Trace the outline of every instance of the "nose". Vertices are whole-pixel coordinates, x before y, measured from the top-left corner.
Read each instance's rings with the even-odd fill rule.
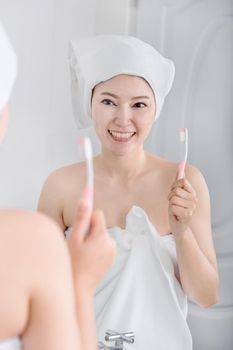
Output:
[[[122,126],[127,126],[127,125],[131,124],[132,118],[132,113],[131,109],[127,106],[123,105],[124,106],[119,107],[117,111],[116,112],[115,117],[115,121],[117,125]]]

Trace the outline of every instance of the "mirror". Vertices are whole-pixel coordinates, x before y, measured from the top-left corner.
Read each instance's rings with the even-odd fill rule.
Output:
[[[134,35],[146,41],[174,60],[176,67],[176,75],[173,88],[165,103],[161,117],[156,123],[146,143],[146,151],[174,161],[178,161],[178,128],[186,125],[189,130],[189,162],[199,168],[203,173],[209,188],[211,200],[213,237],[218,260],[221,280],[221,300],[218,306],[203,310],[191,303],[189,305],[189,321],[194,341],[194,349],[203,350],[207,343],[210,349],[218,345],[224,350],[229,350],[233,340],[229,330],[233,320],[233,315],[231,310],[233,286],[229,277],[232,272],[232,195],[233,185],[232,176],[233,166],[231,153],[232,147],[231,131],[232,127],[232,43],[233,30],[231,18],[233,9],[231,0],[225,1],[219,5],[217,1],[209,2],[180,1],[176,3],[171,1],[119,1],[118,6],[112,1],[99,1],[89,0],[85,2],[78,1],[40,2],[23,0],[19,3],[0,0],[1,18],[19,58],[19,73],[10,104],[11,116],[7,137],[1,147],[0,202],[1,207],[12,207],[36,209],[42,185],[49,173],[60,167],[80,160],[77,139],[87,133],[77,131],[72,113],[70,98],[70,83],[67,50],[69,40],[98,33],[125,33]],[[87,131],[93,141],[94,155],[100,152],[100,144],[94,130]],[[205,334],[199,335],[204,328]]]

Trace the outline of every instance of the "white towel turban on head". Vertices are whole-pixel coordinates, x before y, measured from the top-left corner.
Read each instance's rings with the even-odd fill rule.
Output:
[[[165,96],[169,93],[174,79],[175,70],[174,63],[170,60],[164,57],[150,45],[135,37],[118,35],[98,35],[91,37],[83,38],[77,41],[72,39],[69,46],[69,61],[71,76],[71,93],[73,113],[77,124],[80,129],[89,127],[91,124],[91,97],[93,88],[99,83],[107,80],[117,75],[124,74],[138,76],[143,78],[148,82],[154,93],[156,102],[156,112],[155,119],[157,119],[161,111],[164,101]]]
[[[0,21],[0,112],[2,111],[9,100],[11,91],[16,77],[17,67],[17,61],[16,56],[12,47],[8,39],[4,29]]]

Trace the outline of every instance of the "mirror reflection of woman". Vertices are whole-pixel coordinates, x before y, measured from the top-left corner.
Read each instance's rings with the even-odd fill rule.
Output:
[[[144,142],[160,112],[165,98],[171,87],[174,75],[174,64],[145,43],[133,37],[103,35],[71,43],[70,60],[72,84],[72,95],[76,120],[79,127],[86,127],[92,124],[101,143],[101,153],[94,158],[94,207],[102,209],[105,215],[108,230],[117,242],[118,252],[115,264],[97,288],[95,298],[97,327],[99,340],[103,340],[105,330],[110,329],[121,332],[131,331],[135,332],[135,350],[143,349],[143,343],[149,349],[171,349],[187,350],[192,348],[192,338],[186,322],[187,310],[187,297],[202,307],[208,307],[218,302],[218,287],[219,283],[216,259],[211,232],[210,200],[207,185],[200,171],[194,166],[187,164],[184,179],[176,180],[177,164],[144,151]],[[52,217],[59,225],[64,233],[72,229],[76,206],[85,185],[85,163],[81,162],[58,169],[50,175],[44,185],[39,203],[39,210]]]
[[[107,234],[103,214],[99,211],[95,211],[91,218],[92,225],[85,240],[84,235],[90,223],[86,208],[85,200],[81,199],[76,212],[74,234],[72,238],[72,247],[68,250],[63,238],[62,232],[54,221],[42,214],[19,210],[7,209],[0,209],[0,350],[97,350],[97,344],[93,305],[93,295],[96,285],[103,276],[113,261],[115,253],[115,244],[111,237]],[[17,59],[5,32],[0,22],[0,144],[3,140],[7,127],[9,115],[8,103],[16,75]],[[77,260],[79,264],[77,269]]]

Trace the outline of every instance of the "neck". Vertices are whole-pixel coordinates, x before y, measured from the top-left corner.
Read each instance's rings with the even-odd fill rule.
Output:
[[[101,173],[103,173],[113,180],[116,181],[120,181],[129,182],[137,177],[145,167],[146,161],[146,152],[142,149],[138,150],[134,150],[136,151],[125,155],[116,155],[112,153],[107,150],[102,150],[102,152],[96,159],[101,170]]]

